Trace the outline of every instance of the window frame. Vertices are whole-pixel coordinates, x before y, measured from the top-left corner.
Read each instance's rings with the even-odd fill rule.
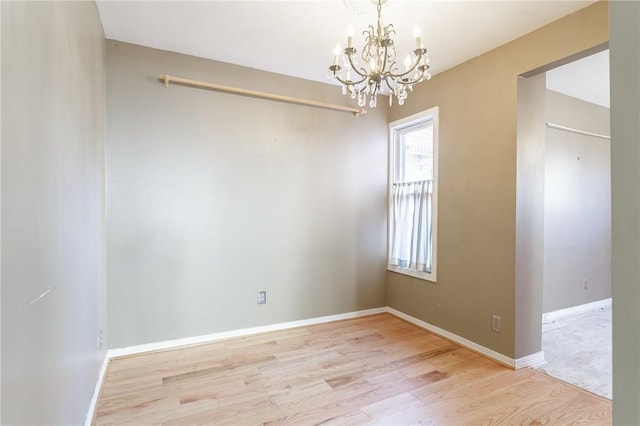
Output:
[[[435,283],[437,282],[438,224],[438,198],[439,176],[439,107],[436,106],[423,111],[389,123],[388,156],[388,179],[387,246],[387,270]],[[393,205],[393,186],[395,174],[396,158],[396,134],[402,130],[431,120],[433,128],[433,172],[432,207],[432,231],[431,252],[432,263],[430,272],[419,271],[392,265],[390,261],[391,251],[391,234],[392,228],[391,224]]]

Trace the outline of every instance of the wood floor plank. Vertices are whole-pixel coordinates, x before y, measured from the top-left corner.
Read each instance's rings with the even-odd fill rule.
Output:
[[[402,393],[366,406],[361,409],[370,419],[375,420],[393,415],[421,405],[422,402],[409,393]]]
[[[96,425],[125,424],[203,425],[310,424],[357,425],[363,424],[406,425],[526,424],[530,425],[583,424],[606,425],[611,423],[611,402],[530,369],[514,371],[480,355],[389,314],[371,316],[224,340],[212,343],[115,359],[110,363],[97,407]]]

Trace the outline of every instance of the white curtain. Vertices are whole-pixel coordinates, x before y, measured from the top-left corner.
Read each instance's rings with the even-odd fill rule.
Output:
[[[432,263],[431,248],[432,220],[432,192],[433,182],[429,180],[415,182],[403,183],[397,183],[393,185],[393,200],[391,224],[391,244],[390,263],[396,266],[423,272],[430,272]]]

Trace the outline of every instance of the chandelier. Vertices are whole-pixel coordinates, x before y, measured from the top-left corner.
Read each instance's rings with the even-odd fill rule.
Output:
[[[413,85],[431,77],[429,70],[429,62],[427,51],[423,46],[417,28],[415,33],[416,47],[413,53],[413,58],[408,54],[405,60],[403,73],[398,69],[395,45],[391,36],[396,33],[392,24],[384,26],[381,19],[382,4],[387,0],[377,0],[377,26],[370,25],[362,33],[365,37],[365,43],[360,57],[364,63],[359,63],[357,52],[353,45],[353,28],[348,29],[347,46],[342,52],[342,62],[347,71],[344,75],[339,63],[340,55],[340,46],[336,47],[333,64],[329,68],[328,78],[341,82],[343,95],[350,94],[351,98],[357,99],[359,107],[364,107],[368,100],[369,107],[373,108],[377,106],[377,94],[389,92],[389,105],[393,104],[393,96],[395,96],[399,105],[403,105],[409,91],[413,91]]]

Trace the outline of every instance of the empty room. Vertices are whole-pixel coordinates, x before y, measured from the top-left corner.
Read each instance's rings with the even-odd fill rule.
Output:
[[[597,424],[640,425],[640,269],[640,211],[640,127],[640,3],[616,1],[417,1],[407,0],[223,1],[1,1],[1,247],[0,422],[7,425],[200,424]],[[546,120],[539,107],[552,101],[543,76],[559,67],[608,50],[610,60],[610,179],[605,198],[610,198],[610,268],[600,275],[610,286],[612,312],[612,391],[603,396],[545,373],[543,283],[546,271],[545,235],[557,228],[545,227],[545,195],[561,193],[545,166]],[[581,129],[595,132],[591,121],[583,120]],[[558,277],[567,269],[554,257]]]

